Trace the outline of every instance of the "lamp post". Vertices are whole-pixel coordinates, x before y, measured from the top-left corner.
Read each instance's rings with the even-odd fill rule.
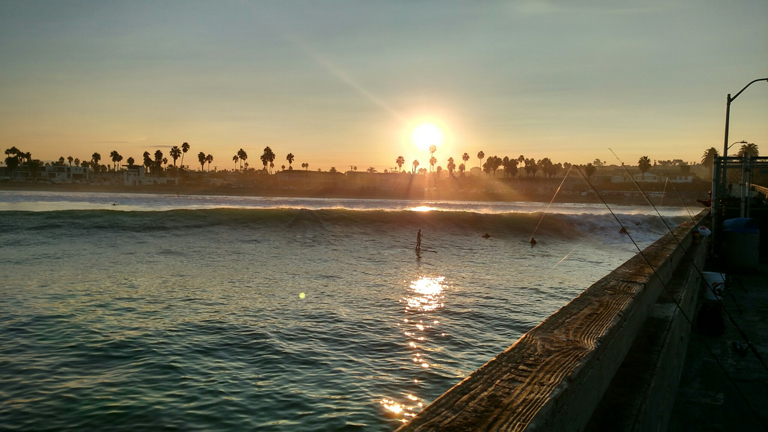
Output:
[[[730,93],[727,96],[727,104],[726,109],[725,130],[724,145],[723,160],[723,174],[722,179],[724,185],[727,180],[726,177],[727,154],[729,147],[728,143],[729,131],[729,122],[730,106],[733,101],[747,88],[752,84],[759,81],[767,81],[768,83],[768,78],[759,78],[761,79],[756,79],[750,82],[736,94],[732,98]]]

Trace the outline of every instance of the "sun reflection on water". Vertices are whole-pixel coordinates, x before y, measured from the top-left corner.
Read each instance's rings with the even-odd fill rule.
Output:
[[[438,210],[437,209],[436,207],[422,206],[416,206],[418,207],[413,207],[410,209],[411,211],[420,212],[426,212]]]
[[[400,301],[405,304],[404,312],[407,316],[397,326],[401,328],[406,339],[409,352],[407,358],[413,367],[410,373],[416,377],[412,381],[415,385],[425,381],[427,370],[436,366],[425,357],[430,353],[422,348],[428,343],[428,337],[433,336],[443,337],[446,333],[437,331],[436,327],[440,324],[440,320],[434,314],[444,307],[444,277],[422,277],[410,282],[408,292]],[[389,415],[398,418],[404,422],[415,416],[425,405],[425,401],[411,392],[404,392],[396,399],[383,398],[380,403]]]

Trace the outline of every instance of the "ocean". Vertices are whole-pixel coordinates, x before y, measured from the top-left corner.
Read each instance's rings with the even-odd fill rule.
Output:
[[[634,255],[637,251],[602,204],[553,204],[542,220],[546,203],[447,202],[32,192],[0,192],[0,428],[8,430],[274,430],[278,431],[393,430],[604,275]],[[612,206],[640,246],[646,246],[668,231],[651,207]],[[670,225],[690,219],[685,208],[664,207]],[[423,233],[421,254],[414,252],[417,230]],[[540,220],[534,248],[527,242]]]

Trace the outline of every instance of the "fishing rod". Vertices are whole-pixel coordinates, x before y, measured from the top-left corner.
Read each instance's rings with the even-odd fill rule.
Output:
[[[686,257],[702,279],[704,280],[707,287],[717,300],[718,296],[714,289],[704,277],[703,273],[697,266],[687,250],[676,236],[656,207],[651,201],[644,190],[634,178],[630,176],[636,186],[648,203],[655,211],[680,247]],[[736,322],[731,314],[720,299],[722,308],[729,320],[737,330],[750,349],[766,371],[768,373],[768,367],[760,354],[748,338],[746,334]],[[621,160],[612,149],[609,149],[624,168],[628,175],[630,173]],[[732,292],[729,292],[734,299],[734,303],[739,311],[742,311],[736,302],[734,297]],[[692,228],[696,229],[695,224],[695,220]]]
[[[693,329],[692,320],[687,315],[678,301],[658,274],[657,271],[632,237],[626,230],[623,224],[607,203],[591,183],[581,170],[577,167],[576,169],[582,176],[592,192],[598,197],[622,228],[637,250],[639,254],[650,268],[653,274],[661,284],[668,296],[674,303],[681,314]],[[730,375],[701,335],[696,332],[691,332],[698,336],[708,352],[721,369],[728,380],[731,383],[753,413],[764,430],[768,431],[768,426],[764,423],[762,419]]]
[[[541,217],[532,234],[529,242],[533,248],[537,243],[534,237],[536,232],[557,195],[561,189],[566,179],[570,173],[574,165],[571,165],[552,198]]]

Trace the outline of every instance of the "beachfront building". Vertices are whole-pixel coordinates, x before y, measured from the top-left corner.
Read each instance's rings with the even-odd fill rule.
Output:
[[[42,166],[39,175],[40,179],[46,179],[54,183],[70,183],[74,182],[85,181],[89,179],[89,168],[77,166],[55,165]]]
[[[644,182],[655,183],[659,182],[659,176],[655,174],[649,172],[643,173],[645,174],[640,173],[634,174],[633,178],[634,176],[635,181],[640,182]]]
[[[145,175],[145,167],[137,165],[128,165],[123,172],[123,185],[128,186],[163,185],[178,185],[178,177],[154,177]]]

